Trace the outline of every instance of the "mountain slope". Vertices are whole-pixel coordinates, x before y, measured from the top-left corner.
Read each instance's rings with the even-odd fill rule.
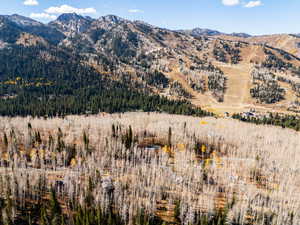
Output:
[[[242,41],[255,44],[265,44],[271,46],[275,48],[278,48],[288,52],[298,57],[300,57],[300,37],[296,35],[290,34],[275,34],[273,35],[265,35],[259,36],[245,37],[241,37],[226,35],[218,35],[219,38],[227,40]]]
[[[56,44],[57,44],[66,37],[59,31],[29,18],[14,14],[15,15],[7,16],[0,16],[0,28],[1,30],[0,39],[7,42],[12,43],[16,41],[17,37],[19,37],[21,33],[28,33],[35,36],[39,36],[44,39],[51,43]]]
[[[198,36],[156,27],[141,21],[131,21],[112,15],[105,16],[95,19],[74,14],[63,14],[56,20],[46,25],[19,16],[1,17],[0,29],[2,30],[0,37],[0,45],[5,52],[8,47],[18,51],[21,46],[28,47],[21,50],[26,52],[24,65],[20,64],[23,59],[16,57],[15,63],[19,67],[8,74],[6,69],[0,76],[8,80],[11,76],[29,79],[32,73],[41,76],[45,79],[56,75],[55,81],[72,79],[77,82],[77,78],[72,76],[60,77],[58,69],[73,71],[75,75],[86,68],[107,81],[114,82],[136,91],[163,96],[173,100],[189,100],[195,105],[216,112],[242,112],[251,108],[255,108],[265,111],[275,110],[281,112],[291,110],[295,111],[299,110],[298,96],[300,92],[300,60],[287,49],[289,41],[279,43],[274,47],[253,41],[259,37],[249,37],[243,34],[230,35]],[[81,64],[81,69],[69,65],[65,65],[50,73],[46,67],[57,61],[61,62],[69,57],[74,60],[69,63]],[[23,69],[30,66],[34,68],[36,64],[41,65],[38,70],[22,74]],[[54,42],[50,37],[42,31],[47,28],[57,35]],[[84,77],[80,76],[87,91],[91,83],[85,83],[85,79],[93,79],[86,72]],[[42,57],[43,62],[35,62],[31,60],[32,52]],[[2,92],[2,96],[12,94],[15,89],[5,87],[6,93]],[[6,57],[13,59],[17,53],[13,51],[8,51]],[[57,56],[61,54],[66,54],[61,58]]]
[[[124,79],[116,81],[98,72],[92,67],[86,64],[81,56],[65,49],[50,44],[44,45],[37,44],[28,46],[18,42],[20,38],[15,42],[0,50],[0,115],[8,115],[12,116],[16,115],[49,116],[72,114],[107,112],[120,112],[136,110],[151,111],[163,111],[171,113],[190,114],[201,116],[206,114],[200,109],[194,107],[187,102],[183,101],[172,101],[143,89],[142,86],[138,86]]]

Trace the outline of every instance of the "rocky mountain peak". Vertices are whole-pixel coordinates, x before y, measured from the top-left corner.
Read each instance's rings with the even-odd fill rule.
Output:
[[[75,13],[63,13],[65,14],[61,14],[57,19],[57,21],[63,22],[67,23],[71,21],[87,20],[92,20],[92,18],[90,17],[84,17]]]
[[[126,20],[120,17],[113,15],[109,15],[101,17],[100,16],[99,21],[114,23],[116,23],[125,22]]]
[[[66,13],[61,15],[56,19],[56,20],[49,23],[50,26],[55,28],[63,33],[67,36],[71,36],[71,37],[79,33],[85,32],[89,27],[93,19],[90,17],[84,17],[75,13]]]
[[[157,28],[159,28],[155,26],[143,21],[139,20],[136,20],[133,22],[135,25],[147,27],[152,29]]]
[[[199,28],[195,28],[191,31],[191,35],[197,36],[198,35],[205,35],[212,36],[221,34],[222,33],[216,30],[206,29]]]

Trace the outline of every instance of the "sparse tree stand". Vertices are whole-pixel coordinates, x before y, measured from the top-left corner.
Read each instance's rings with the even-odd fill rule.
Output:
[[[246,124],[231,120],[222,120],[223,125],[227,127],[237,126],[236,130],[218,129],[217,125],[211,124],[211,129],[218,131],[223,138],[215,137],[208,137],[203,124],[199,128],[199,118],[177,116],[155,113],[126,113],[119,117],[109,115],[105,118],[94,116],[88,118],[79,116],[72,122],[71,129],[69,124],[63,123],[67,119],[57,118],[45,120],[37,118],[33,120],[37,127],[33,127],[33,133],[41,132],[42,143],[39,147],[42,154],[41,169],[35,169],[29,157],[24,156],[22,165],[17,163],[20,159],[16,153],[13,157],[0,159],[16,165],[14,171],[8,166],[1,168],[0,181],[0,225],[152,225],[162,225],[162,219],[175,221],[172,225],[225,225],[229,223],[233,225],[247,224],[245,219],[249,219],[249,225],[298,224],[299,217],[296,211],[289,212],[288,205],[279,203],[286,200],[290,203],[298,202],[293,193],[290,197],[277,195],[282,192],[278,187],[290,188],[280,178],[285,177],[287,172],[282,172],[277,165],[289,169],[290,156],[294,156],[297,151],[298,136],[297,132],[271,127],[263,127],[264,133]],[[244,157],[240,145],[247,149],[249,159],[265,162],[272,167],[272,179],[268,180],[269,168],[260,163],[254,167],[259,168],[259,172],[252,173],[253,163],[244,163],[246,173],[240,173],[244,179],[250,179],[251,189],[244,192],[249,198],[248,202],[241,201],[239,193],[227,188],[227,184],[239,185],[239,181],[234,178],[222,177],[226,184],[220,183],[215,174],[220,175],[230,173],[237,167],[225,167],[220,156],[222,154],[229,158]],[[2,132],[14,130],[8,138],[8,154],[14,152],[15,140],[17,140],[17,147],[23,146],[24,137],[27,133],[26,122],[20,122],[20,118],[0,118],[1,122],[11,121]],[[168,151],[147,149],[139,144],[148,139],[151,145],[156,141],[168,149],[170,145],[175,153],[168,155]],[[57,131],[52,126],[61,123],[61,139],[65,144],[61,152],[57,152]],[[298,174],[291,170],[289,181],[296,193]],[[253,186],[259,194],[271,188],[277,198],[267,195],[253,196]],[[274,153],[272,146],[264,146],[269,137],[273,138],[280,151]],[[75,153],[84,151],[84,145],[93,150],[93,154],[83,156]],[[276,206],[270,209],[272,213],[256,210],[257,206],[269,208],[272,204]],[[274,113],[269,119],[275,122],[282,119]],[[68,141],[74,136],[80,143],[76,146]],[[112,124],[116,124],[115,130],[117,138],[112,138]],[[78,160],[75,168],[68,163],[70,159]],[[177,151],[181,142],[187,151]],[[89,129],[95,131],[92,136],[87,135]],[[287,141],[283,134],[292,134]],[[140,119],[140,115],[147,117],[146,122]],[[134,124],[134,128],[128,125],[128,120]],[[270,132],[266,140],[263,134]],[[89,123],[93,118],[99,122]],[[51,129],[54,138],[47,132]],[[56,165],[57,170],[53,168],[52,163]],[[232,137],[239,141],[232,142]],[[155,126],[158,120],[160,127]],[[208,187],[211,192],[207,195]],[[278,130],[272,133],[273,128]],[[1,197],[5,199],[3,204]],[[185,126],[186,132],[182,131]]]

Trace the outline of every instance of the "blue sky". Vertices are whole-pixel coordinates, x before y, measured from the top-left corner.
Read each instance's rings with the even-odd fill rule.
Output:
[[[253,34],[292,33],[300,33],[300,28],[299,24],[300,18],[300,0],[2,0],[0,10],[0,14],[12,14],[17,13],[23,15],[32,17],[37,20],[47,22],[54,18],[62,12],[75,12],[96,18],[104,15],[111,14],[117,15],[132,20],[142,20],[151,24],[171,29],[188,29],[197,27],[213,29],[228,33],[235,32],[244,32]]]

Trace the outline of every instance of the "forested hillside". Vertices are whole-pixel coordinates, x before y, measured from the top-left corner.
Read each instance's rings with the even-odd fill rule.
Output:
[[[0,67],[0,114],[5,115],[60,115],[81,113],[118,112],[137,110],[150,111],[160,111],[199,115],[203,114],[199,107],[214,114],[239,113],[255,108],[265,112],[274,110],[279,113],[300,111],[299,97],[300,77],[300,59],[291,52],[261,43],[247,42],[247,38],[236,38],[244,35],[232,35],[229,40],[220,35],[216,36],[201,30],[193,32],[174,31],[153,26],[141,21],[131,21],[113,15],[103,16],[97,19],[82,16],[73,13],[62,15],[47,25],[19,15],[0,16],[0,59],[2,63]]]
[[[0,52],[0,92],[0,114],[13,116],[17,115],[50,116],[72,114],[80,114],[104,112],[120,112],[140,110],[145,111],[162,111],[171,113],[175,113],[195,115],[207,115],[200,109],[194,107],[186,101],[172,100],[152,94],[148,91],[139,89],[133,84],[124,80],[115,81],[98,72],[93,68],[85,64],[81,63],[81,56],[56,48],[49,49],[43,46],[34,46],[30,47],[14,46],[15,47]]]

